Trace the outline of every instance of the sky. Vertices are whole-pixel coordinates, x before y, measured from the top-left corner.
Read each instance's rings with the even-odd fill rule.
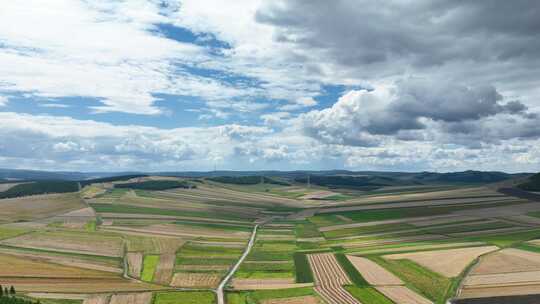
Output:
[[[493,170],[511,172],[540,172],[540,2],[533,0],[449,1],[433,0],[287,0],[85,0],[32,0],[3,2],[0,11],[0,167],[48,170],[98,171],[275,170],[333,169],[403,171],[430,171]]]

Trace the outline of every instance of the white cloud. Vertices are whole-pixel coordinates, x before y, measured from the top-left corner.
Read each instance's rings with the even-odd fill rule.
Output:
[[[5,106],[6,106],[8,102],[8,98],[4,96],[1,96],[0,94],[0,107]]]

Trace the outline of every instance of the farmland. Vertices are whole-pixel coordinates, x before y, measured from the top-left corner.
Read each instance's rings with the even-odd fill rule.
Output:
[[[540,206],[529,200],[500,193],[493,186],[469,185],[387,185],[388,179],[314,179],[315,185],[308,187],[301,180],[254,176],[204,179],[145,176],[141,175],[82,182],[81,188],[69,193],[43,194],[1,199],[0,222],[0,284],[13,285],[24,295],[46,301],[77,301],[87,304],[217,303],[219,284],[224,283],[224,298],[228,304],[276,304],[280,303],[337,304],[444,303],[448,300],[474,301],[491,297],[522,297],[540,293],[540,219]],[[252,247],[227,282],[222,282],[244,252],[256,223],[259,227]]]

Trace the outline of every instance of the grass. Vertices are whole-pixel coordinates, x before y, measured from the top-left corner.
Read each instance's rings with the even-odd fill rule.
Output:
[[[398,232],[401,230],[405,230],[417,228],[415,226],[408,224],[402,223],[400,224],[388,224],[360,227],[340,229],[336,230],[328,231],[323,232],[325,238],[330,239],[334,239],[343,237],[354,236],[364,234],[371,234],[388,232],[393,231]]]
[[[354,266],[345,255],[341,253],[336,253],[335,256],[338,262],[347,274],[349,278],[356,286],[360,287],[364,287],[369,286],[369,284],[361,275]]]
[[[4,227],[0,227],[0,240],[12,238],[23,234],[27,232],[28,232],[28,230],[19,228],[12,228]]]
[[[467,237],[459,240],[462,241],[483,241],[495,245],[499,247],[509,247],[524,241],[540,238],[540,229],[534,229],[536,230],[513,232],[505,233],[494,235],[485,236]]]
[[[152,282],[154,277],[154,275],[157,265],[159,261],[159,256],[157,255],[145,255],[144,258],[143,263],[143,267],[141,275],[141,280],[148,282]]]
[[[321,235],[316,225],[310,222],[304,222],[306,223],[301,223],[296,225],[295,230],[295,234],[297,238],[309,238],[320,237]]]
[[[314,281],[312,270],[311,270],[307,256],[303,253],[297,252],[293,255],[296,277],[296,282],[299,283],[310,283]]]
[[[509,223],[503,222],[492,222],[488,223],[484,223],[471,225],[465,225],[465,224],[457,226],[447,227],[439,227],[435,228],[423,229],[421,230],[429,233],[440,234],[446,234],[466,232],[470,232],[488,230],[506,228],[517,227],[514,225]]]
[[[428,206],[414,207],[392,208],[383,208],[379,209],[332,213],[324,216],[335,215],[341,215],[350,218],[356,222],[364,222],[399,219],[413,217],[433,216],[438,215],[447,214],[454,211],[499,206],[503,205],[507,206],[512,203],[506,202],[495,201],[492,203],[470,203],[458,205],[446,206]]]
[[[344,286],[345,288],[354,298],[358,299],[361,303],[378,304],[393,304],[393,302],[380,293],[375,289],[371,287]]]
[[[319,227],[329,226],[350,223],[335,215],[331,214],[326,214],[324,215],[317,215],[313,216],[308,219],[309,221]],[[340,214],[342,215],[347,217],[346,214]]]
[[[97,221],[95,220],[91,220],[85,224],[85,230],[89,232],[95,232],[97,227]]]
[[[538,246],[533,245],[525,243],[523,243],[516,245],[515,248],[527,251],[538,253],[540,253],[540,247]]]
[[[393,273],[406,282],[408,286],[420,293],[437,304],[445,303],[446,298],[449,294],[453,284],[451,279],[446,278],[415,263],[409,260],[388,260],[378,257],[372,257],[373,260]]]
[[[216,301],[216,297],[214,293],[209,291],[183,291],[179,292],[160,292],[156,293],[154,297],[153,304],[214,304]]]

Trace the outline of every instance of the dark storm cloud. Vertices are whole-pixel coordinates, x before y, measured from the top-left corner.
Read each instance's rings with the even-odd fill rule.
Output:
[[[396,63],[395,69],[404,68],[403,63],[416,67],[435,67],[456,61],[488,62],[540,58],[540,17],[540,2],[529,0],[507,1],[503,0],[489,1],[395,1],[339,0],[335,1],[315,0],[293,0],[271,5],[258,11],[256,17],[259,22],[274,25],[279,29],[275,39],[303,45],[305,48],[321,50],[337,63],[346,66]]]

